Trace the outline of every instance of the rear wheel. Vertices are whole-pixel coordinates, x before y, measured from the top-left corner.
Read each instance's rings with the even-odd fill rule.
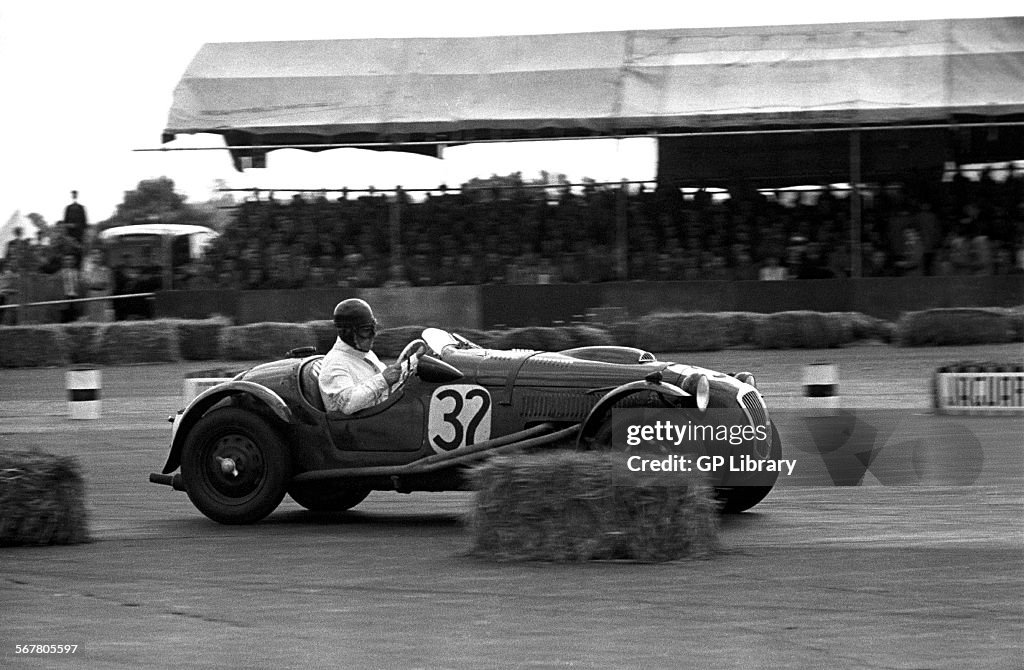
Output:
[[[203,514],[216,521],[227,524],[244,524],[256,522],[270,514],[283,499],[290,476],[290,464],[285,446],[277,432],[262,418],[250,412],[236,408],[223,408],[211,412],[200,419],[189,434],[183,447],[181,468],[184,487],[191,501]]]
[[[349,486],[333,484],[329,486],[323,485],[315,485],[293,486],[288,492],[292,499],[307,510],[318,512],[341,512],[356,506],[369,495],[370,489],[363,486]]]

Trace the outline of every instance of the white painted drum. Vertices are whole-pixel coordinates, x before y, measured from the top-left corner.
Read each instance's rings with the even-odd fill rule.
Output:
[[[68,370],[66,374],[66,386],[68,398],[68,411],[70,419],[98,419],[101,414],[101,400],[102,378],[101,371],[97,368],[82,366],[77,366]]]

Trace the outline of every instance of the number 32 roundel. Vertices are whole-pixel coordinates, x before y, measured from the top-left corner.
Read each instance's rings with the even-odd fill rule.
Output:
[[[427,438],[431,446],[436,452],[441,453],[463,446],[475,444],[489,439],[491,428],[491,396],[483,386],[465,384],[444,386],[435,390],[430,400]]]

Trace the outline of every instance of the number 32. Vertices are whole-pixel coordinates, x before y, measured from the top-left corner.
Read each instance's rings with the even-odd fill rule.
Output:
[[[452,385],[437,389],[431,397],[428,425],[428,437],[431,446],[436,452],[440,453],[466,445],[470,445],[488,439],[490,435],[490,419],[491,399],[487,390],[481,386],[471,385]]]

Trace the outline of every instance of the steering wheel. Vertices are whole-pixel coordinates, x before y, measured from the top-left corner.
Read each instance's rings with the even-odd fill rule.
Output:
[[[427,346],[424,340],[418,338],[411,341],[404,347],[397,360],[398,365],[402,363],[416,354],[422,354],[427,350]]]

